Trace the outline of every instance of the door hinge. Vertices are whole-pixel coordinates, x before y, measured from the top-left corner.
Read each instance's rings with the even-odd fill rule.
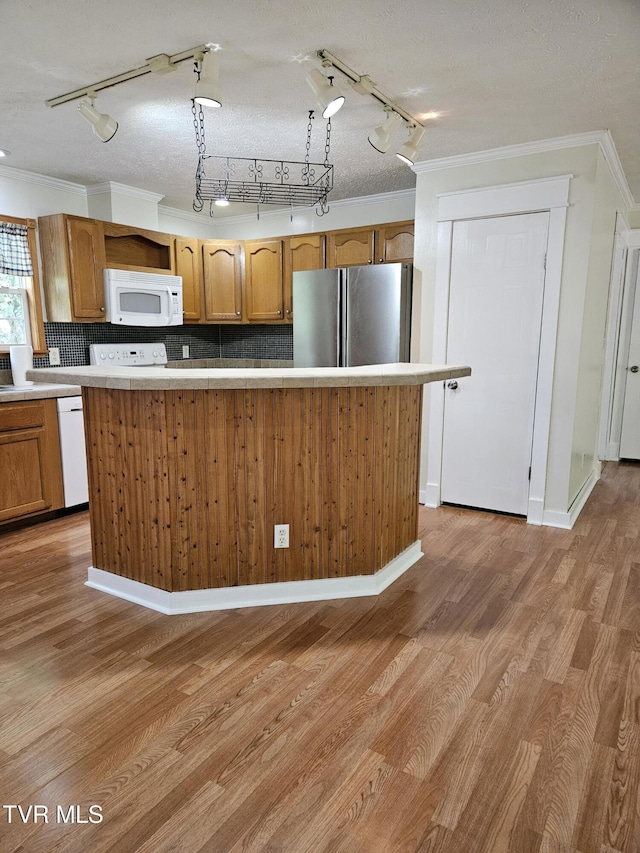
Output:
[[[531,478],[532,468],[530,465],[528,472],[528,479],[530,482]]]

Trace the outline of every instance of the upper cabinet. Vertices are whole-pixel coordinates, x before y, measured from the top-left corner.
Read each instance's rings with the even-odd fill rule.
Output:
[[[175,237],[169,234],[103,221],[104,245],[106,267],[165,274],[175,274],[175,256],[174,251]]]
[[[375,263],[390,263],[395,262],[412,263],[414,252],[414,221],[395,223],[378,227],[375,232]]]
[[[326,268],[339,268],[359,265],[372,264],[375,256],[374,245],[374,228],[359,228],[355,229],[329,232],[327,237]]]
[[[63,214],[39,217],[38,223],[40,239],[44,289],[48,321],[104,322],[105,312],[103,281],[103,270],[105,266],[104,239],[101,221]]]
[[[245,265],[245,278],[244,283],[246,318],[249,322],[282,322],[284,318],[283,277],[283,240],[277,239],[244,241]]]
[[[412,262],[413,254],[414,225],[412,221],[381,225],[376,227],[368,227],[330,232],[327,236],[327,250],[326,267],[337,268],[378,263],[403,262]]]
[[[292,321],[293,315],[292,296],[293,272],[300,271],[323,269],[325,265],[325,234],[310,234],[288,237],[284,242],[284,315],[287,322]]]
[[[202,281],[202,263],[199,248],[199,242],[197,238],[189,238],[177,237],[175,241],[175,249],[176,275],[182,276],[183,294],[183,314],[185,323],[201,322],[203,311],[202,304],[203,300]]]
[[[243,319],[242,312],[242,278],[243,258],[242,243],[235,241],[201,240],[203,271],[205,318],[207,322],[241,323]]]

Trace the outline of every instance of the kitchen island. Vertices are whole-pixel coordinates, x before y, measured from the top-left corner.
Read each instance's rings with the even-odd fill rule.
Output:
[[[423,384],[468,376],[470,367],[415,364],[393,364],[348,368],[218,369],[110,368],[101,366],[39,369],[28,372],[30,380],[82,385],[88,463],[92,556],[87,585],[169,614],[264,604],[377,594],[422,556],[417,533],[419,450]],[[289,547],[274,548],[274,525],[289,525]]]

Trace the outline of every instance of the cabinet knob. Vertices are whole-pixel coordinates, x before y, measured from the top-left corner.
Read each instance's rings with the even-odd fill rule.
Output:
[[[384,258],[380,258],[378,262],[379,263],[384,263]]]
[[[100,307],[100,312],[105,312],[105,307]]]
[[[277,311],[278,316],[279,315],[281,314],[281,310],[279,308]]]
[[[238,315],[238,317],[241,313],[240,311],[236,311],[236,315]]]
[[[367,263],[370,264],[374,263],[373,262],[372,259],[368,259]]]
[[[290,315],[291,314],[291,310],[289,309],[287,309],[286,312],[287,315]]]

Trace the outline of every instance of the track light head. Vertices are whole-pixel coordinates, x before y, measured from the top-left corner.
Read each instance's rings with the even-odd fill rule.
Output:
[[[200,105],[218,108],[222,106],[220,91],[219,74],[219,65],[217,57],[213,51],[208,51],[203,54],[200,62],[199,77],[195,87],[195,91],[193,101]]]
[[[419,126],[415,126],[412,131],[407,142],[404,143],[397,152],[398,159],[411,166],[413,165],[416,159],[419,145],[426,131],[425,127]]]
[[[334,88],[331,82],[324,76],[320,70],[316,68],[308,74],[306,79],[316,98],[318,105],[322,110],[322,118],[330,118],[341,108],[345,100],[338,90]]]
[[[403,120],[401,116],[389,107],[385,107],[386,119],[382,124],[375,128],[367,139],[374,149],[381,153],[385,153],[388,149],[391,143],[393,136],[399,127]]]
[[[91,124],[95,135],[103,142],[107,142],[112,139],[118,129],[118,122],[106,114],[99,113],[93,103],[95,96],[90,95],[88,99],[83,99],[78,105],[77,109],[81,116]]]

